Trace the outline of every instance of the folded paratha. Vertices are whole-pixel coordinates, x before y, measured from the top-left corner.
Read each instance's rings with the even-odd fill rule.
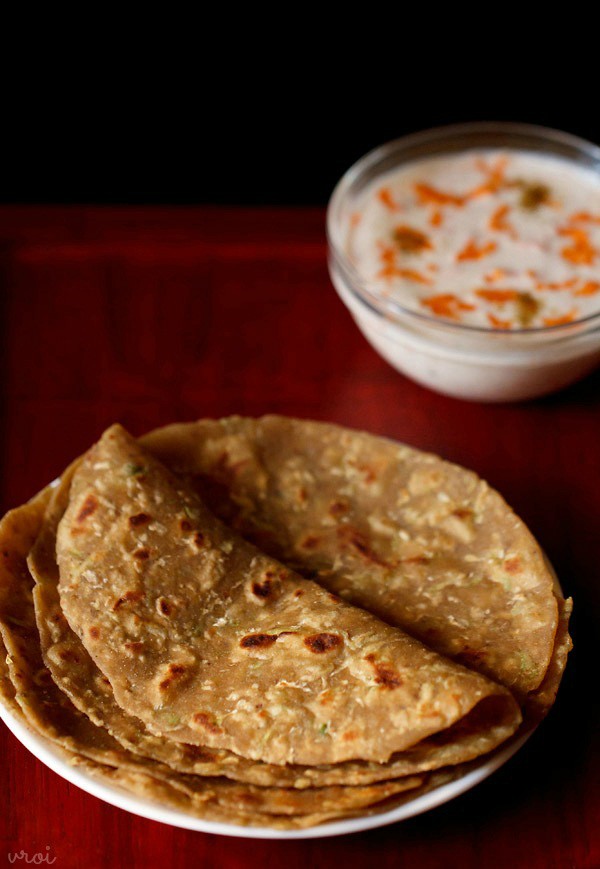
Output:
[[[69,501],[70,485],[77,462],[63,474],[47,508],[42,527],[28,558],[29,569],[35,580],[33,596],[44,661],[55,682],[72,701],[75,706],[95,723],[106,728],[124,748],[170,765],[176,771],[210,776],[223,775],[233,779],[265,786],[292,786],[298,788],[341,784],[362,785],[463,763],[486,752],[502,735],[491,720],[476,722],[474,716],[469,716],[475,727],[469,728],[464,720],[445,732],[443,741],[440,737],[424,741],[412,749],[393,756],[387,764],[360,761],[314,767],[291,764],[283,766],[251,761],[229,751],[165,740],[149,732],[140,719],[127,713],[117,704],[109,684],[69,625],[61,610],[58,589],[59,574],[56,559],[56,532]]]
[[[328,764],[357,759],[381,762],[445,730],[471,715],[508,737],[520,723],[519,709],[508,690],[438,655],[405,634],[296,575],[232,533],[207,510],[200,498],[139,446],[120,426],[113,426],[86,455],[73,475],[69,505],[58,528],[57,553],[61,606],[67,620],[110,683],[119,706],[140,718],[151,732],[172,740],[227,749],[247,758],[270,763]]]
[[[562,598],[535,539],[499,495],[472,472],[415,449],[375,436],[324,423],[269,416],[258,419],[235,417],[168,426],[145,435],[140,442],[171,469],[187,476],[212,510],[234,529],[288,566],[318,581],[322,586],[408,632],[432,648],[509,687],[522,700],[540,687],[553,657]]]

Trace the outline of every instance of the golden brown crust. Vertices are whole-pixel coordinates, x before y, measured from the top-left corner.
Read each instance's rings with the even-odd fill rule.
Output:
[[[111,683],[118,705],[142,719],[150,731],[173,740],[227,749],[245,757],[270,763],[328,764],[357,759],[386,763],[392,754],[406,750],[459,721],[488,696],[500,697],[495,724],[506,739],[520,722],[519,710],[507,690],[433,653],[401,631],[344,602],[333,604],[325,589],[286,570],[218,522],[195,495],[147,453],[122,428],[115,426],[91,449],[73,475],[69,506],[58,528],[57,545],[62,610],[92,657]],[[276,598],[254,604],[253,588],[275,574],[282,579]],[[157,596],[182,600],[169,619],[156,612]],[[131,556],[142,542],[154,555],[140,567]],[[149,515],[142,533],[131,527],[130,516]],[[92,497],[100,504],[81,524],[78,518]],[[127,655],[126,642],[143,643],[139,654]],[[180,523],[187,517],[192,529],[180,533]],[[320,700],[325,687],[329,695],[326,710]],[[203,547],[193,544],[197,532],[203,535]],[[144,468],[143,473],[130,475],[129,467]],[[164,709],[171,719],[165,730]]]
[[[506,685],[522,699],[541,684],[551,659],[559,613],[551,574],[533,536],[498,494],[471,472],[426,453],[378,437],[329,424],[272,416],[255,419],[236,417],[169,426],[150,433],[140,440],[160,459],[177,472],[187,474],[211,507],[228,524],[283,562],[351,601],[412,634],[430,647]]]

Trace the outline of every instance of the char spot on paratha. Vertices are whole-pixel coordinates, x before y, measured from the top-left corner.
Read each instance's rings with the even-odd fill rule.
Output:
[[[141,548],[133,552],[134,558],[140,561],[144,561],[149,559],[150,555],[150,551],[146,548]]]
[[[250,634],[242,638],[239,645],[243,648],[265,648],[274,644],[277,640],[277,635],[273,635],[261,633],[257,633],[253,634]]]
[[[381,567],[388,568],[393,568],[396,562],[391,562],[375,551],[368,541],[366,537],[355,529],[347,526],[338,529],[338,535],[341,539],[343,544],[345,543],[366,560]]]
[[[138,513],[129,517],[129,523],[131,527],[137,527],[146,524],[150,522],[152,517],[147,514],[143,512]]]
[[[124,643],[124,647],[127,652],[132,655],[140,654],[144,648],[144,642],[140,641],[129,641]]]
[[[277,574],[274,570],[266,570],[261,578],[251,583],[251,593],[255,596],[264,601],[275,598],[280,586],[280,581],[286,579],[287,575],[285,571],[281,571]]]
[[[156,608],[159,614],[163,616],[168,617],[173,613],[173,607],[170,601],[166,598],[161,596],[156,601]]]
[[[374,654],[368,654],[365,658],[373,667],[375,671],[375,682],[384,688],[393,689],[402,685],[402,677],[392,667],[382,662],[377,660]]]
[[[139,600],[144,597],[143,591],[135,591],[131,590],[126,592],[116,600],[112,607],[113,611],[117,611],[120,607],[127,603],[135,602]]]
[[[474,511],[470,509],[466,508],[456,508],[451,514],[462,520],[467,520],[472,519],[474,515]]]
[[[81,523],[95,512],[98,506],[98,502],[94,495],[89,494],[86,498],[76,518],[77,523]]]
[[[183,664],[176,664],[174,663],[167,665],[166,674],[158,684],[159,691],[166,691],[173,687],[175,683],[179,681],[188,674],[188,667]]]
[[[58,657],[63,661],[71,661],[75,663],[79,663],[79,658],[72,650],[63,648],[58,651]]]
[[[262,582],[254,582],[252,585],[252,593],[256,596],[260,598],[267,598],[271,596],[273,591],[273,586],[272,581],[269,577]]]
[[[465,646],[456,656],[458,661],[468,666],[476,667],[485,661],[485,656],[484,651],[475,649]]]
[[[337,518],[342,516],[346,514],[349,509],[349,505],[347,501],[339,500],[335,501],[335,499],[331,504],[329,508],[329,513],[332,517]]]
[[[343,641],[342,637],[336,634],[328,633],[320,633],[306,637],[305,636],[304,643],[311,652],[318,654],[326,653],[342,645]]]
[[[197,712],[192,717],[192,723],[205,729],[211,733],[218,734],[223,732],[222,728],[217,724],[213,715],[205,712]]]

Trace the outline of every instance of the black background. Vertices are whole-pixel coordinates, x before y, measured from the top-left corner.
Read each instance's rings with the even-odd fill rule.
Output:
[[[515,120],[560,128],[600,143],[599,78],[593,64],[586,69],[584,55],[555,62],[556,47],[548,43],[531,59],[528,44],[514,44],[500,56],[496,46],[482,43],[473,62],[457,72],[453,51],[441,58],[381,65],[367,56],[348,54],[332,59],[327,72],[304,77],[308,54],[296,55],[282,65],[282,55],[267,58],[266,69],[257,72],[251,59],[237,64],[225,74],[210,63],[179,69],[156,59],[105,83],[104,74],[81,81],[76,66],[56,77],[51,67],[25,92],[20,90],[5,109],[4,142],[0,190],[2,202],[199,203],[266,205],[324,204],[338,178],[357,158],[376,145],[409,132],[441,124],[473,120]]]

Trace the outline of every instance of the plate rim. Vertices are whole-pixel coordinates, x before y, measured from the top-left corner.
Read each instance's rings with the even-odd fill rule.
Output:
[[[70,765],[59,748],[54,747],[51,741],[36,733],[0,702],[0,719],[23,746],[47,767],[67,781],[91,795],[115,807],[141,817],[183,829],[238,838],[284,840],[326,838],[362,832],[408,819],[437,807],[459,796],[482,782],[514,756],[537,729],[537,724],[522,729],[492,753],[484,756],[484,761],[463,775],[389,811],[345,819],[334,820],[320,825],[299,830],[281,830],[268,827],[247,826],[207,820],[162,806],[157,802],[129,793],[118,786],[104,783]]]

